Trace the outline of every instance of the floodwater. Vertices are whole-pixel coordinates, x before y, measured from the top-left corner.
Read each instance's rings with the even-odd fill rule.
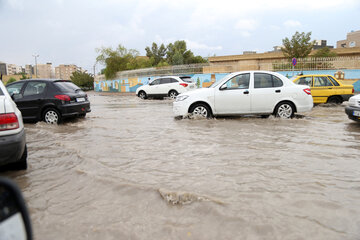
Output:
[[[317,106],[309,113],[290,120],[270,118],[266,119],[250,117],[203,120],[175,120],[172,113],[172,102],[168,100],[141,100],[134,96],[108,95],[90,92],[92,112],[84,119],[70,121],[58,126],[48,125],[42,122],[35,124],[26,124],[29,167],[27,171],[1,173],[15,180],[23,192],[30,210],[35,239],[227,239],[360,239],[360,125],[348,119],[344,111],[344,106]]]

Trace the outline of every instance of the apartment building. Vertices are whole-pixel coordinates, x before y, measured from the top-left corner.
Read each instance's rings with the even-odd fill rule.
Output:
[[[14,75],[18,73],[22,73],[22,67],[20,66],[15,65],[17,64],[7,64],[7,75]]]
[[[44,79],[54,78],[54,74],[53,70],[52,63],[48,63],[44,64],[38,64],[34,66],[35,76],[32,77],[34,78],[46,78]]]
[[[337,41],[337,48],[347,48],[360,47],[360,30],[358,31],[352,31],[349,33],[347,33],[347,37],[346,40],[343,40]]]
[[[33,76],[35,72],[34,71],[34,67],[32,65],[28,64],[26,64],[25,67],[25,73],[29,76]]]
[[[80,71],[80,67],[79,69],[76,65],[72,64],[68,65],[62,64],[57,67],[55,67],[55,78],[67,80],[71,80],[70,77],[70,75],[71,77],[73,72]]]

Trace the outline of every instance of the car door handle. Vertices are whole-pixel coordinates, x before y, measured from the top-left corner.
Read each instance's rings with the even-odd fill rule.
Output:
[[[281,92],[281,90],[277,90],[274,92],[279,93]]]
[[[244,94],[249,94],[249,91],[247,90],[242,93]]]
[[[327,89],[331,89],[333,88],[329,88]]]

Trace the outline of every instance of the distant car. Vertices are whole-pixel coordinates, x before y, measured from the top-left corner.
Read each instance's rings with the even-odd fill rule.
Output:
[[[349,118],[350,119],[360,122],[360,94],[354,96],[349,99],[348,105],[349,106],[345,107],[345,111]]]
[[[27,152],[25,131],[21,113],[16,106],[6,89],[1,80],[0,81],[0,166],[3,166],[11,164],[14,168],[21,169],[27,169]]]
[[[315,104],[326,103],[333,103],[340,104],[344,101],[348,101],[348,100],[354,93],[354,87],[351,85],[345,85],[332,76],[330,75],[300,75],[293,78],[292,79],[294,83],[301,85],[305,85],[310,86],[313,99]]]
[[[44,121],[51,124],[59,124],[64,118],[77,117],[85,117],[87,113],[91,111],[89,101],[86,93],[81,90],[80,88],[70,81],[66,80],[52,79],[27,79],[8,84],[6,87],[9,93],[14,100],[22,114],[24,120]]]
[[[303,112],[310,111],[313,106],[313,100],[311,96],[311,91],[309,87],[297,85],[282,75],[274,72],[262,71],[246,71],[229,74],[221,80],[215,83],[208,88],[204,88],[184,93],[177,96],[176,100],[173,104],[173,111],[176,116],[196,116],[206,118],[222,115],[228,116],[235,115],[246,115],[253,114],[267,116],[273,114],[278,117],[285,118],[292,118],[295,112]]]
[[[136,90],[136,95],[142,99],[145,99],[149,97],[160,98],[165,97],[169,97],[175,99],[177,95],[190,90],[195,89],[195,84],[190,77],[167,76],[165,77],[160,77],[152,81],[148,84],[140,87]]]

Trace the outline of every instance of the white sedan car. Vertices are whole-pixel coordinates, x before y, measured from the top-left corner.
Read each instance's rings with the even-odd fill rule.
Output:
[[[136,95],[142,99],[145,99],[149,97],[169,97],[175,99],[177,95],[185,92],[189,90],[195,89],[195,84],[190,77],[167,76],[165,77],[161,77],[156,79],[152,81],[147,85],[139,87],[136,91]]]
[[[173,105],[173,111],[176,116],[186,116],[188,115],[207,118],[214,116],[223,115],[229,116],[234,115],[247,115],[251,114],[266,116],[273,114],[278,117],[285,118],[292,118],[295,112],[303,112],[310,111],[314,105],[309,86],[297,85],[282,75],[278,73],[266,71],[244,71],[229,74],[208,88],[204,88],[178,95]]]

